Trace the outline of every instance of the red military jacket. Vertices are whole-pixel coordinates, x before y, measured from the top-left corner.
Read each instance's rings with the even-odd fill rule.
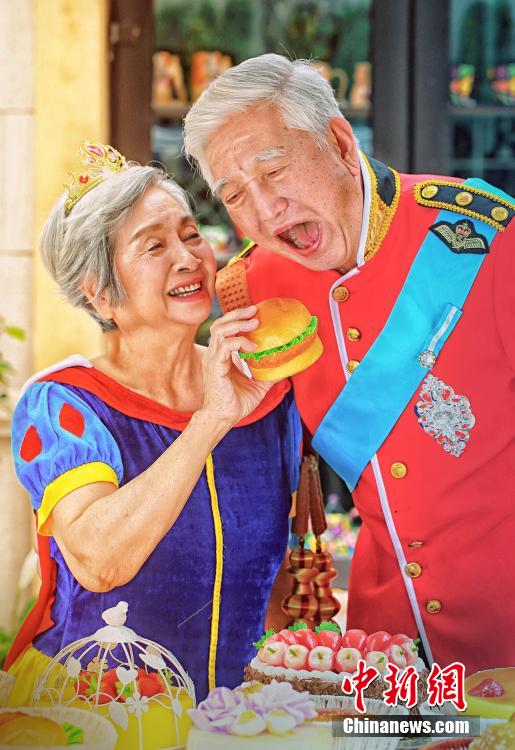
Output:
[[[377,471],[368,463],[352,495],[363,522],[351,569],[348,627],[374,631],[404,632],[412,637],[423,631],[434,660],[442,665],[458,660],[465,664],[467,671],[515,665],[515,456],[514,428],[515,302],[515,234],[509,222],[514,207],[474,195],[475,203],[466,209],[467,198],[456,198],[458,179],[400,175],[371,159],[367,165],[372,181],[372,204],[365,262],[356,275],[347,275],[343,283],[337,271],[316,272],[256,246],[244,256],[248,288],[253,302],[276,296],[299,298],[318,319],[324,353],[318,362],[293,378],[296,401],[304,422],[312,434],[379,334],[394,305],[419,247],[443,206],[466,216],[481,216],[488,225],[509,214],[497,232],[464,305],[462,316],[443,348],[431,372],[441,383],[469,400],[472,424],[462,455],[452,455],[421,426],[415,407],[422,397],[422,383],[377,452]],[[386,498],[394,529],[388,527],[380,502],[380,492]],[[370,410],[381,402],[382,392],[370,393]],[[482,211],[473,210],[479,202]],[[411,604],[407,591],[411,585]]]

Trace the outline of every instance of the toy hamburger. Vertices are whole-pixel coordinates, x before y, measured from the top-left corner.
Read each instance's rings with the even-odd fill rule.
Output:
[[[319,359],[323,351],[323,346],[318,334],[318,322],[316,317],[311,315],[305,305],[296,299],[284,298],[270,298],[257,304],[256,316],[260,324],[256,330],[246,336],[257,345],[257,349],[251,353],[240,352],[240,356],[248,365],[255,380],[280,380],[303,371]]]

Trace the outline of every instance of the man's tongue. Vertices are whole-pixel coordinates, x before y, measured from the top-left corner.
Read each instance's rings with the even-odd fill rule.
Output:
[[[297,224],[291,227],[285,232],[281,233],[281,237],[298,248],[299,249],[305,249],[313,245],[317,241],[319,234],[319,229],[317,223],[311,221],[303,223]]]

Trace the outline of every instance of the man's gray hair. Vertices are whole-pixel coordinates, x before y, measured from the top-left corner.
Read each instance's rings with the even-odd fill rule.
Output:
[[[96,297],[106,291],[112,304],[119,305],[125,300],[126,296],[115,266],[115,249],[116,231],[133,206],[150,186],[155,186],[167,191],[190,216],[192,212],[186,192],[160,168],[129,163],[127,168],[118,173],[109,174],[106,179],[80,198],[66,217],[63,205],[69,194],[63,194],[55,204],[43,228],[40,240],[40,251],[45,266],[57,284],[62,295],[75,307],[85,309],[100,325],[103,331],[113,330],[117,327],[113,321],[101,318],[79,287],[87,280],[94,280]]]
[[[213,179],[205,154],[205,146],[211,134],[231,116],[239,113],[253,106],[275,106],[286,126],[312,133],[314,138],[321,148],[328,148],[327,127],[332,117],[341,115],[333,90],[330,85],[319,73],[313,63],[305,60],[290,60],[283,56],[275,54],[265,54],[244,61],[240,64],[227,70],[217,78],[193,105],[185,119],[184,126],[185,153],[195,160],[204,178],[213,190]]]

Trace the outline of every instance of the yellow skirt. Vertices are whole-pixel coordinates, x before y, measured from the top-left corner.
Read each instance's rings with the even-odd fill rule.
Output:
[[[151,700],[147,711],[141,715],[141,725],[143,744],[140,745],[140,723],[134,715],[128,714],[128,725],[125,730],[113,722],[119,737],[115,750],[140,750],[157,750],[186,745],[188,733],[192,723],[185,711],[193,706],[191,699],[185,691],[181,690],[178,699],[182,708],[182,717],[177,716],[168,708],[158,704]],[[48,698],[33,705],[32,696],[37,682],[51,662],[51,658],[31,647],[22,653],[9,669],[9,673],[16,678],[8,703],[8,707],[16,707],[36,705],[49,706]],[[96,712],[105,718],[110,719],[108,707],[102,705],[95,708]],[[68,705],[90,711],[79,699]],[[169,699],[162,698],[162,703],[169,702]]]

